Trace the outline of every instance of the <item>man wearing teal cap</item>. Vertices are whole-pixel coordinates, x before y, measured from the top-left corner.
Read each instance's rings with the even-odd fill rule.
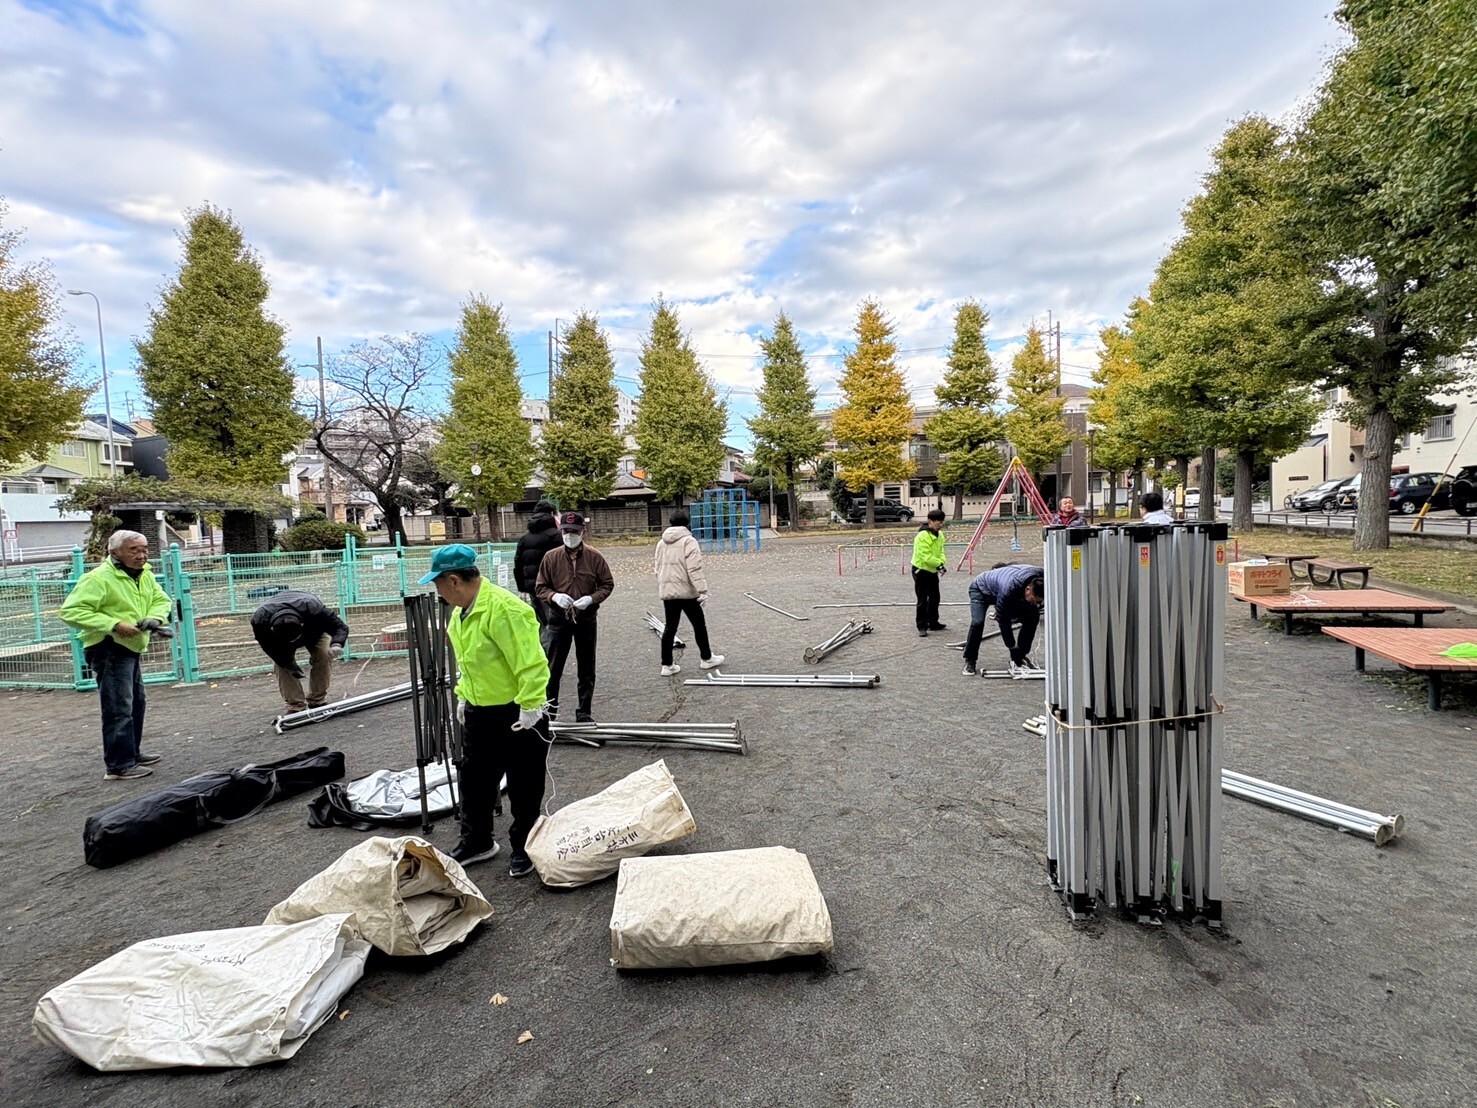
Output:
[[[509,832],[511,877],[523,877],[534,868],[525,851],[526,838],[541,810],[550,737],[543,709],[550,675],[533,610],[513,594],[481,578],[473,548],[456,543],[436,551],[422,585],[434,582],[439,597],[454,608],[447,630],[460,672],[455,691],[464,732],[463,757],[459,770],[461,789],[461,836],[450,855],[464,866],[493,858],[500,849],[493,837],[493,813],[501,777],[506,773],[512,820]]]

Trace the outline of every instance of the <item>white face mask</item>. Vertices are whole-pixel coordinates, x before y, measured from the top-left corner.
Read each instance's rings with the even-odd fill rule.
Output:
[[[572,550],[580,546],[582,542],[582,536],[577,533],[566,533],[562,534],[562,540],[565,547]]]

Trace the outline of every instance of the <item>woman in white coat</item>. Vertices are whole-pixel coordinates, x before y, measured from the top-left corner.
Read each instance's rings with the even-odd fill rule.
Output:
[[[670,524],[657,544],[655,556],[655,569],[660,597],[663,603],[665,625],[661,640],[661,676],[671,676],[680,672],[680,666],[673,663],[673,645],[680,617],[685,614],[690,622],[701,659],[701,669],[712,669],[722,664],[724,656],[711,654],[703,606],[707,599],[708,591],[700,546],[688,528],[690,517],[686,511],[679,509],[670,516]]]

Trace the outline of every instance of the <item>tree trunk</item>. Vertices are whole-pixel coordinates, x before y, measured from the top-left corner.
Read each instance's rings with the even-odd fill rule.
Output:
[[[795,489],[794,470],[794,464],[792,460],[787,459],[785,467],[786,477],[786,494],[789,514],[788,527],[792,531],[798,527],[799,515],[798,496]]]
[[[1252,451],[1237,451],[1235,458],[1234,495],[1232,530],[1238,533],[1250,533],[1254,527],[1253,518],[1252,485],[1254,458]]]
[[[866,493],[866,500],[865,523],[868,528],[874,528],[876,524],[875,517],[875,485],[869,484]]]
[[[955,489],[954,496],[953,519],[956,521],[963,519],[963,505],[964,495],[962,485]]]
[[[1116,474],[1110,474],[1107,483],[1107,489],[1106,502],[1104,506],[1107,522],[1111,523],[1116,521],[1116,499],[1117,493]]]
[[[381,506],[384,513],[385,532],[393,545],[395,536],[399,536],[402,545],[407,544],[408,540],[404,530],[400,506],[394,503],[386,504],[382,503]]]
[[[487,504],[487,510],[489,525],[489,534],[491,542],[501,542],[500,521],[497,512],[497,505],[493,504]]]
[[[1213,521],[1217,518],[1218,498],[1218,484],[1216,480],[1217,452],[1215,447],[1203,449],[1201,459],[1200,491],[1198,517],[1200,521]]]
[[[1371,411],[1366,422],[1365,452],[1361,472],[1353,546],[1355,550],[1381,550],[1389,548],[1389,513],[1388,490],[1392,465],[1395,434],[1395,420],[1389,409],[1383,405],[1377,405]]]
[[[1128,506],[1128,517],[1132,519],[1138,519],[1142,518],[1141,502],[1144,490],[1143,485],[1144,473],[1142,467],[1132,471],[1132,483],[1130,491],[1130,502]]]

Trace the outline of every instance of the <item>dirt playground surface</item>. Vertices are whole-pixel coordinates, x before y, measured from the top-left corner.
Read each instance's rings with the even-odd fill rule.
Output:
[[[1341,1105],[1409,1108],[1477,1103],[1477,880],[1473,860],[1477,745],[1470,691],[1453,687],[1454,710],[1428,713],[1418,681],[1352,672],[1352,649],[1310,630],[1288,637],[1231,603],[1227,621],[1229,767],[1364,807],[1406,814],[1407,832],[1389,848],[1229,798],[1225,802],[1225,931],[1175,922],[1147,929],[1111,912],[1073,926],[1045,881],[1044,744],[1020,725],[1041,710],[1041,684],[964,679],[952,642],[963,637],[968,608],[943,608],[950,631],[917,638],[909,607],[860,609],[877,629],[817,668],[882,674],[877,690],[694,689],[695,649],[674,680],[658,676],[657,640],[641,617],[658,608],[648,549],[612,550],[618,590],[602,612],[596,716],[606,720],[742,721],[750,755],[556,746],[550,756],[555,808],[664,756],[698,822],[698,833],[669,849],[694,852],[785,844],[808,854],[833,916],[837,949],[830,958],[701,972],[617,973],[607,963],[614,880],[559,893],[508,877],[504,856],[469,870],[496,912],[461,948],[428,960],[373,956],[364,978],[292,1061],[251,1070],[99,1074],[32,1036],[29,1016],[43,992],[131,943],[154,936],[259,923],[270,907],[364,835],[306,827],[304,796],[144,858],[101,872],[82,863],[81,830],[87,813],[161,784],[327,744],[346,753],[350,776],[414,763],[409,703],[378,708],[278,736],[268,726],[279,707],[271,675],[149,691],[148,748],[164,756],[152,779],[104,783],[94,693],[0,691],[0,823],[7,872],[0,912],[0,1104],[108,1108],[132,1106],[646,1105]],[[713,641],[733,672],[801,672],[803,649],[828,637],[850,613],[811,604],[912,599],[893,551],[837,571],[835,541],[769,541],[763,553],[709,557]],[[405,681],[402,659],[338,668],[333,697]],[[964,600],[966,572],[945,578],[944,601]],[[1004,535],[977,556],[977,570],[1007,555]],[[744,592],[811,619],[799,623],[751,603]],[[449,850],[456,829],[441,823],[431,841]],[[999,643],[986,643],[983,662],[1004,662]],[[1431,625],[1477,624],[1457,611]],[[1039,537],[1024,537],[1024,558],[1039,557]]]

